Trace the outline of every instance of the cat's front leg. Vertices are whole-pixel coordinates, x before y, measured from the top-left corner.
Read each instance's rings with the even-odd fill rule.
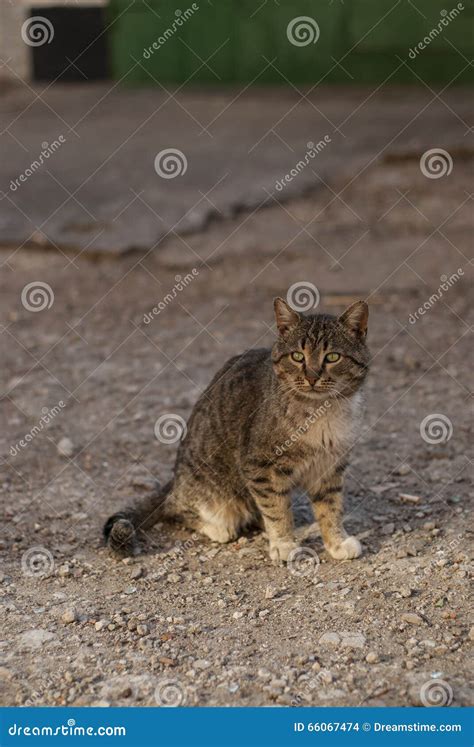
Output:
[[[253,474],[248,479],[247,484],[250,494],[254,500],[261,515],[269,541],[269,553],[272,560],[277,563],[286,562],[291,554],[298,546],[294,540],[294,528],[290,492],[291,485],[287,476],[280,475],[272,468],[257,475]]]
[[[356,537],[348,535],[343,526],[344,503],[343,498],[343,468],[336,469],[318,480],[316,485],[308,486],[311,499],[316,518],[318,522],[325,548],[334,559],[341,560],[353,559],[359,557],[362,553],[362,546]]]

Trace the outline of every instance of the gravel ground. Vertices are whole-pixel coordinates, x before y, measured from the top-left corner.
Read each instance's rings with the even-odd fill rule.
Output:
[[[455,178],[426,179],[419,169],[418,158],[395,156],[376,163],[349,185],[349,177],[288,203],[213,223],[205,232],[170,238],[156,252],[103,260],[40,250],[2,250],[2,388],[1,473],[3,521],[0,539],[1,703],[47,705],[403,705],[439,702],[467,705],[473,699],[469,684],[469,647],[474,634],[469,614],[470,524],[468,375],[473,367],[468,345],[468,251],[472,234],[472,206],[468,194],[473,160],[462,150],[455,158]],[[172,526],[154,528],[142,555],[122,561],[111,558],[101,542],[101,522],[131,494],[145,493],[154,478],[168,478],[176,446],[160,443],[154,436],[155,419],[166,412],[188,417],[192,405],[217,368],[231,355],[249,347],[272,343],[272,298],[300,280],[313,282],[321,292],[321,309],[338,312],[353,299],[367,296],[371,306],[370,339],[374,360],[368,385],[366,414],[349,470],[346,526],[364,542],[363,558],[339,563],[326,556],[315,528],[299,528],[307,547],[318,552],[321,560],[291,569],[270,564],[263,535],[253,534],[221,547]],[[51,307],[33,314],[21,303],[22,288],[37,280],[48,284],[55,295]],[[194,278],[157,314],[151,311],[194,268]],[[428,302],[442,280],[457,274],[440,299]],[[435,416],[441,430],[419,429],[426,416]],[[409,316],[427,301],[429,310],[413,322]],[[47,426],[33,430],[46,411],[53,413]],[[299,517],[305,519],[304,500],[298,499]]]

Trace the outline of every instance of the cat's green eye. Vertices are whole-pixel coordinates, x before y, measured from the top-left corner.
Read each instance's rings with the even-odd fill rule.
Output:
[[[291,354],[292,359],[297,362],[302,362],[304,359],[304,354],[301,352],[296,351]]]
[[[330,363],[334,363],[340,360],[341,356],[339,353],[328,353],[326,356],[326,361]]]

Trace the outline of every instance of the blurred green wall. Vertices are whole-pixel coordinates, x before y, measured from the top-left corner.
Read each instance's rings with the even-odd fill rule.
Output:
[[[113,77],[133,84],[163,82],[198,84],[248,83],[265,84],[313,84],[318,82],[355,84],[384,82],[388,77],[390,83],[419,83],[417,76],[428,83],[466,84],[474,79],[472,63],[474,34],[474,7],[471,0],[459,3],[448,0],[347,0],[275,0],[205,0],[174,2],[160,0],[112,0],[110,10],[109,45]],[[300,42],[310,39],[309,43],[299,46],[289,41],[287,34],[288,24],[301,15],[310,18],[300,25],[301,37],[293,37]],[[426,49],[414,49],[421,42]],[[305,24],[310,36],[304,37]]]

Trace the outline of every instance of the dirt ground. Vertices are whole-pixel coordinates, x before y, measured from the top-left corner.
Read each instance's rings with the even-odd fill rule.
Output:
[[[2,249],[2,398],[1,461],[2,512],[0,592],[2,705],[399,705],[472,702],[468,658],[473,634],[469,603],[472,521],[469,517],[469,376],[472,366],[468,337],[469,248],[472,240],[471,159],[462,149],[454,155],[454,175],[432,180],[421,174],[418,157],[386,158],[366,169],[352,185],[353,173],[289,203],[215,222],[205,232],[169,237],[154,253],[131,254],[112,260],[37,250]],[[346,526],[364,542],[363,558],[340,563],[328,557],[313,529],[303,542],[320,555],[320,563],[301,564],[292,569],[271,565],[263,535],[254,534],[222,547],[174,527],[155,527],[143,554],[121,562],[110,557],[101,540],[101,523],[131,495],[146,492],[154,478],[168,478],[176,446],[158,442],[153,430],[158,417],[169,412],[187,418],[198,395],[224,360],[245,348],[272,344],[272,298],[301,280],[315,283],[321,295],[320,309],[339,313],[352,299],[368,297],[371,309],[369,336],[373,356],[364,424],[358,437],[348,477]],[[26,284],[40,281],[52,288],[50,308],[30,312],[20,300]],[[162,299],[194,269],[193,278],[167,303]],[[33,431],[45,412],[54,412],[48,425]],[[428,301],[445,281],[439,300]],[[425,314],[410,318],[426,302]],[[160,313],[151,312],[162,301]]]

